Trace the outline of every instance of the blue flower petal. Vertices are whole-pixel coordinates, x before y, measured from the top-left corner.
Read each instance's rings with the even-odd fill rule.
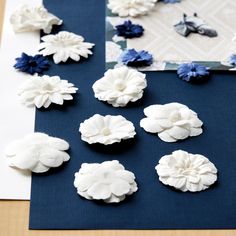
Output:
[[[115,26],[116,30],[117,37],[118,36],[120,36],[126,38],[130,38],[128,39],[140,37],[143,35],[144,30],[142,26],[137,24],[133,24],[129,19],[122,24]]]
[[[126,50],[121,56],[121,59],[122,63],[128,66],[134,67],[138,67],[149,66],[153,63],[153,56],[146,51],[143,50],[138,52],[134,49],[128,49],[130,50]]]
[[[229,61],[230,64],[236,67],[236,54],[234,54],[230,56]]]
[[[165,4],[172,3],[170,4],[179,3],[182,1],[180,0],[159,0],[165,3]]]
[[[194,63],[184,63],[180,65],[179,66],[177,72],[178,76],[183,80],[189,82],[198,82],[203,81],[208,78],[209,74],[207,67]]]
[[[50,65],[48,59],[43,56],[39,54],[38,54],[34,56],[27,55],[26,53],[22,53],[21,57],[16,58],[16,64],[13,66],[17,69],[23,72],[28,73],[32,75],[36,73],[40,74],[44,71],[48,69]]]

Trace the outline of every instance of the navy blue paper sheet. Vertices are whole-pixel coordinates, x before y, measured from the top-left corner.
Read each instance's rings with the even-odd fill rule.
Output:
[[[105,64],[104,60],[105,22],[105,5],[103,0],[44,0],[44,5],[50,11],[64,20],[63,26],[56,30],[67,30],[84,36],[86,41],[95,43],[94,54],[90,58],[79,63],[53,64],[47,74],[52,75],[58,75],[74,83],[80,89],[73,102],[67,102],[66,106],[53,106],[47,110],[43,109],[37,110],[35,130],[65,139],[71,144],[70,150],[71,160],[61,167],[40,175],[33,174],[30,216],[30,229],[195,229],[236,228],[236,121],[236,78],[234,73],[212,73],[212,77],[206,84],[194,85],[179,80],[174,72],[151,72],[147,73],[148,86],[142,100],[125,108],[115,108],[94,98],[92,84],[103,75]],[[86,200],[80,197],[73,186],[74,174],[84,162],[100,162],[117,159],[129,170],[135,173],[137,180],[139,191],[120,204],[112,205]],[[180,149],[193,153],[200,153],[206,156],[215,164],[219,171],[218,182],[208,190],[198,193],[183,193],[161,184],[154,168],[160,158],[164,155]],[[200,118],[204,123],[204,133],[200,136],[175,143],[166,143],[160,140],[157,136],[147,133],[139,127],[139,121],[144,117],[143,110],[146,106],[157,103],[164,104],[170,102],[179,102],[185,104],[198,113]],[[96,113],[116,115],[120,114],[134,123],[137,133],[136,138],[117,145],[106,147],[96,146],[90,146],[81,140],[78,130],[81,122]]]

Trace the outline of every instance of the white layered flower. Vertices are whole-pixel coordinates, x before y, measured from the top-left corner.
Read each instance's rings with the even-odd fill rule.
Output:
[[[143,95],[143,90],[147,87],[146,75],[133,69],[129,69],[129,68],[124,66],[122,67],[108,70],[101,79],[96,81],[93,85],[93,90],[95,94],[95,97],[102,101],[105,101],[115,107],[122,107],[126,106],[130,102],[134,102],[140,99]]]
[[[64,140],[57,138],[49,136],[43,133],[34,133],[26,136],[21,139],[14,141],[8,145],[5,151],[5,155],[8,161],[9,166],[24,170],[29,170],[33,172],[40,173],[46,172],[52,167],[56,167],[60,166],[64,162],[69,161],[70,157],[65,151],[69,149],[69,144]]]
[[[61,80],[59,76],[54,76],[50,77],[45,75],[46,76],[39,77],[41,76],[33,76],[29,78],[21,85],[19,89],[18,94],[20,97],[21,102],[27,106],[31,106],[35,105],[38,108],[45,107],[43,108],[48,108],[51,103],[54,103],[59,105],[63,105],[65,99],[66,100],[72,100],[73,98],[71,94],[75,94],[78,89],[71,83],[67,83],[69,82],[66,80]]]
[[[75,175],[74,185],[77,189],[78,194],[83,197],[89,200],[102,200],[107,203],[117,203],[124,200],[126,196],[132,194],[138,190],[137,185],[135,181],[135,177],[133,173],[129,171],[125,170],[124,166],[120,164],[116,159],[112,161],[106,161],[100,164],[96,163],[90,164],[86,163],[82,164],[80,170]]]
[[[111,8],[111,10],[113,14],[117,14],[121,17],[126,17],[128,16],[135,17],[146,14],[154,7],[157,0],[109,0],[107,5],[110,10]]]
[[[122,116],[121,115],[115,116],[108,115],[104,116],[97,114],[95,114],[95,115],[86,120],[82,123],[80,125],[79,132],[80,130],[82,140],[90,144],[98,143],[102,144],[107,145],[115,143],[120,142],[123,140],[129,139],[134,137],[136,133],[135,130],[133,123],[127,120]]]
[[[12,14],[10,18],[10,21],[13,26],[14,31],[17,32],[27,32],[31,31],[40,30],[42,29],[47,34],[51,32],[53,25],[61,25],[63,21],[54,15],[48,12],[43,6],[31,7],[27,5],[23,5]]]
[[[40,53],[44,56],[53,55],[53,59],[56,64],[60,63],[61,62],[65,62],[70,58],[75,61],[80,61],[81,57],[88,58],[88,56],[93,54],[91,50],[90,49],[95,45],[92,43],[84,42],[84,38],[82,36],[71,33],[66,31],[62,31],[55,35],[47,35],[42,37],[41,40],[43,41],[39,46]]]
[[[163,156],[159,161],[159,164],[155,168],[159,177],[159,179],[163,184],[171,186],[184,192],[188,191],[195,192],[201,191],[206,189],[210,187],[217,179],[217,170],[214,164],[209,161],[206,157],[198,154],[193,154],[180,150],[175,151],[170,155]]]
[[[147,132],[153,133],[157,133],[160,139],[166,142],[174,142],[185,139],[189,137],[196,136],[200,135],[203,132],[201,126],[203,125],[202,121],[198,118],[197,113],[191,110],[186,106],[182,104],[178,103],[170,103],[163,105],[152,105],[144,109],[144,114],[148,117],[140,120],[140,126]]]
[[[123,51],[122,52],[121,46],[111,41],[106,41],[106,62],[108,63],[113,62],[117,62]]]

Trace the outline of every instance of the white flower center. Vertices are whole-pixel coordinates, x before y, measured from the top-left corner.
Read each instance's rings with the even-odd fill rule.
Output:
[[[179,121],[181,118],[181,114],[177,111],[173,111],[170,115],[169,120],[173,122]]]
[[[120,79],[116,81],[115,80],[114,86],[115,84],[115,89],[119,90],[117,91],[122,91],[126,88],[126,84],[121,80]]]
[[[111,132],[109,128],[108,127],[104,127],[101,132],[104,136],[107,136],[111,134]]]
[[[42,92],[40,93],[46,94],[47,93],[51,93],[55,90],[53,85],[49,84],[51,83],[47,83],[43,85],[42,88]]]
[[[188,162],[184,164],[185,165],[178,168],[179,169],[179,173],[186,176],[193,176],[198,175],[199,171],[199,169],[195,167],[189,162]]]
[[[109,184],[111,183],[113,178],[114,178],[114,175],[113,171],[109,170],[111,169],[104,168],[100,168],[102,169],[98,170],[96,177],[97,179],[101,179],[99,180],[104,184]]]
[[[192,175],[194,176],[199,173],[194,169],[190,168],[186,168],[188,169],[184,169],[180,170],[181,173],[186,176],[192,176]]]

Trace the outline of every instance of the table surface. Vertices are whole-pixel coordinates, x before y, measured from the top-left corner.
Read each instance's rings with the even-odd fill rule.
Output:
[[[236,230],[141,230],[137,231],[133,230],[98,230],[82,231],[78,230],[64,231],[53,230],[49,231],[39,230],[40,231],[32,230],[28,230],[29,216],[29,201],[0,201],[0,236],[73,236],[109,236],[131,236],[135,235],[146,236],[194,236],[236,236]],[[4,6],[5,0],[0,0],[0,36],[1,34],[2,22],[4,11]]]

